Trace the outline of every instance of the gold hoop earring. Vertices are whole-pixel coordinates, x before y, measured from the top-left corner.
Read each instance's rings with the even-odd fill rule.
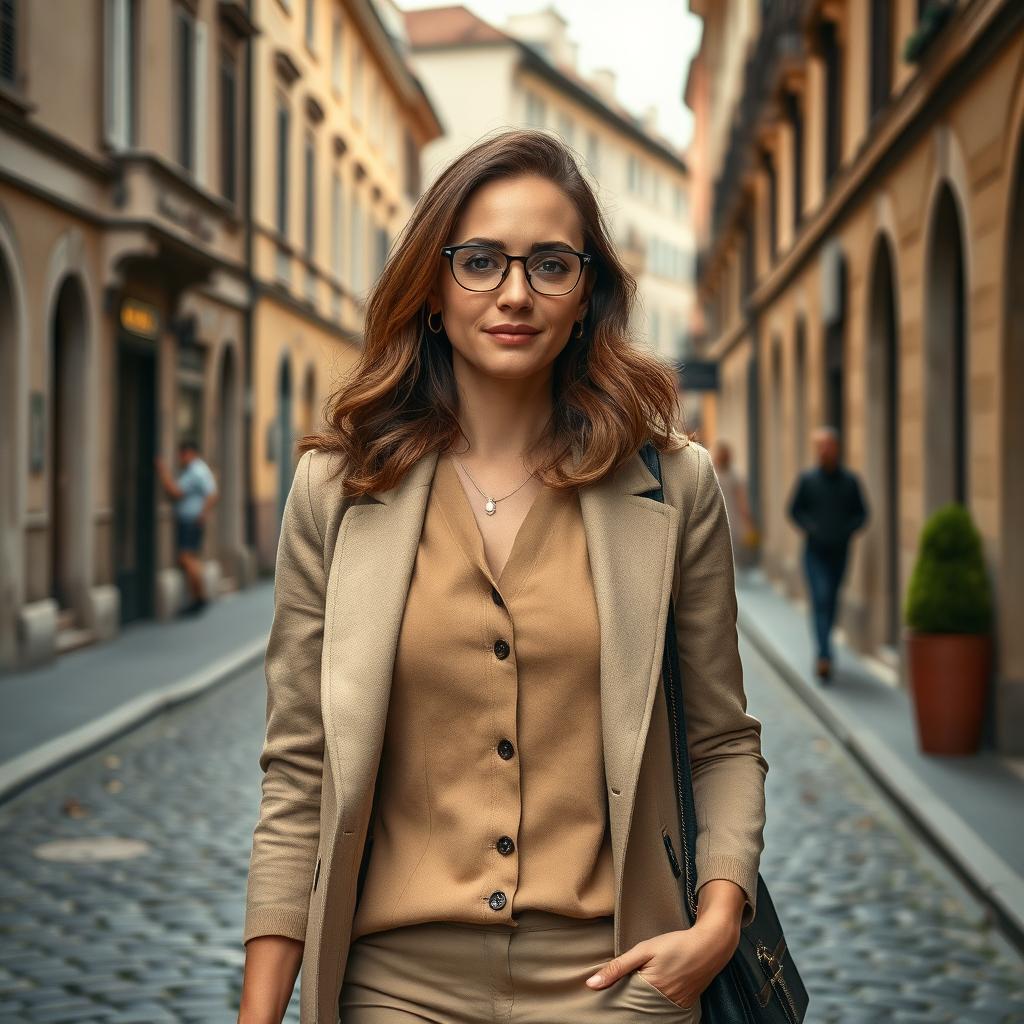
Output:
[[[575,322],[578,328],[578,332],[574,330],[572,337],[576,339],[582,338],[584,332],[583,327],[583,320],[579,320]]]
[[[436,314],[432,313],[428,314],[426,321],[427,327],[432,333],[439,334],[442,332],[443,326],[443,319],[441,311],[435,311],[439,318],[439,326],[435,329],[431,323],[431,317]]]

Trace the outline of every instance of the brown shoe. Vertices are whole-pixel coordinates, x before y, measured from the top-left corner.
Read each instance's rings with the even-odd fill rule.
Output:
[[[818,658],[816,662],[816,675],[823,681],[830,679],[831,675],[831,663],[829,659],[825,658]]]

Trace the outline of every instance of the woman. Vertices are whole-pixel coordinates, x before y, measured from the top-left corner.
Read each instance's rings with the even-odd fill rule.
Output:
[[[628,324],[636,286],[612,247],[595,198],[566,146],[545,132],[513,130],[483,140],[450,164],[422,197],[369,299],[362,357],[330,404],[327,431],[306,440],[285,509],[278,550],[274,619],[267,650],[268,711],[261,812],[254,836],[246,909],[242,1023],[281,1021],[300,965],[302,1024],[401,1024],[409,1022],[632,1022],[638,1017],[697,1024],[700,993],[734,954],[741,926],[753,919],[764,816],[765,762],[760,753],[760,721],[747,714],[735,625],[736,606],[727,516],[708,453],[675,430],[677,398],[672,370],[630,343]],[[675,601],[697,813],[698,922],[690,928],[682,900],[681,845],[660,669],[669,596]],[[649,437],[661,451],[665,504],[644,495],[658,484],[637,452]]]

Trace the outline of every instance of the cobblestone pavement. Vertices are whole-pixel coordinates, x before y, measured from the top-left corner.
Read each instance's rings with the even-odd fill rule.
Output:
[[[0,807],[0,1024],[162,1024],[234,1024],[243,957],[240,941],[248,852],[259,799],[258,753],[263,731],[264,699],[262,671],[245,675],[158,719]],[[812,998],[807,1024],[898,1022],[1017,1024],[1024,1022],[1024,971],[1021,959],[988,924],[982,912],[752,649],[744,648],[750,710],[764,722],[764,750],[769,763],[769,819],[762,868]],[[147,845],[127,859],[71,862],[43,858],[51,842],[111,836]],[[285,1020],[298,1022],[297,992]]]

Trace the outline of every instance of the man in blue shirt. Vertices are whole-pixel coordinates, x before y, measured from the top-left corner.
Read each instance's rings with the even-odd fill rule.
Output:
[[[836,615],[839,593],[846,567],[850,537],[866,523],[868,513],[856,475],[840,465],[838,437],[834,428],[822,427],[813,434],[819,465],[800,474],[789,504],[789,516],[805,534],[804,565],[812,607],[812,618],[817,644],[816,673],[823,684],[830,678],[832,658],[830,637]]]
[[[179,463],[182,470],[176,480],[172,478],[160,456],[155,461],[164,489],[175,502],[176,537],[179,563],[186,577],[192,596],[192,602],[183,610],[183,614],[195,614],[203,610],[208,603],[203,581],[201,553],[204,528],[209,509],[215,504],[219,496],[212,471],[200,455],[197,444],[188,439],[179,445]]]

